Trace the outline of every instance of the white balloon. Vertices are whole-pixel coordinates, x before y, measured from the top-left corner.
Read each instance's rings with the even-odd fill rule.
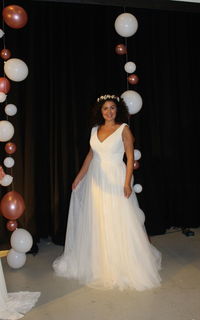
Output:
[[[3,186],[8,186],[12,183],[13,179],[14,178],[10,175],[8,174],[4,174],[6,175],[0,180],[0,184]]]
[[[31,234],[26,230],[21,228],[17,228],[12,234],[10,239],[11,247],[18,252],[24,253],[28,252],[31,248],[33,243],[33,240]]]
[[[4,109],[6,114],[9,116],[14,116],[17,112],[17,107],[13,104],[8,104],[4,107],[6,108]]]
[[[134,160],[139,160],[141,157],[141,153],[138,149],[134,149]]]
[[[12,80],[18,82],[23,80],[27,77],[28,73],[28,68],[25,62],[20,59],[14,58],[7,60],[4,64],[4,71],[7,77]]]
[[[136,193],[140,193],[142,190],[142,186],[139,184],[135,184],[133,188]]]
[[[132,73],[136,70],[136,66],[135,63],[130,61],[131,62],[127,62],[124,67],[125,71],[128,73]]]
[[[0,103],[5,101],[7,96],[4,92],[0,92]]]
[[[138,25],[137,18],[136,20],[135,16],[129,13],[122,13],[116,18],[114,26],[117,33],[121,36],[125,37],[129,37],[131,36],[137,31]]]
[[[15,162],[13,158],[11,157],[6,157],[3,162],[5,166],[5,167],[10,168],[14,166]]]
[[[13,137],[14,133],[14,128],[13,126],[9,121],[5,120],[1,120],[0,123],[0,142],[5,142],[9,140]]]
[[[5,33],[4,32],[1,28],[0,31],[0,38],[2,38],[3,37]]]
[[[121,98],[123,98],[128,108],[128,110],[130,114],[134,114],[140,111],[140,110],[142,106],[142,99],[140,95],[136,91],[132,90],[126,90],[121,96]]]
[[[26,255],[25,253],[21,253],[14,250],[15,249],[10,249],[8,254],[7,257],[7,262],[10,267],[16,269],[20,268],[25,264],[26,260]]]

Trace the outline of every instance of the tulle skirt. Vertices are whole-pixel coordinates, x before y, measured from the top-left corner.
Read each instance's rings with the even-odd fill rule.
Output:
[[[127,288],[134,289],[141,291],[147,289],[159,286],[161,279],[158,271],[161,266],[161,253],[153,246],[149,242],[144,225],[145,218],[143,211],[139,207],[135,192],[128,199],[124,197],[123,187],[126,169],[123,161],[116,163],[104,162],[97,159],[93,159],[88,170],[87,174],[72,193],[71,197],[66,238],[64,253],[54,261],[53,267],[57,275],[69,278],[78,279],[81,283],[95,288],[110,289],[117,287],[122,290]]]

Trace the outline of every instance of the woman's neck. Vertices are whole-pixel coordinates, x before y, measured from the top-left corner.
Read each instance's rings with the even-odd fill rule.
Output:
[[[105,121],[104,126],[108,127],[112,127],[116,125],[116,122],[112,120],[113,121]]]

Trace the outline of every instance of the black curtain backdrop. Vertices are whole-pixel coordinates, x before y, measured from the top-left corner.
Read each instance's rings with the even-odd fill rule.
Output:
[[[125,56],[116,55],[114,48],[119,43],[123,43],[124,39],[115,32],[114,23],[117,16],[124,11],[121,7],[30,1],[17,1],[29,14],[28,24],[22,29],[16,30],[5,26],[5,34],[6,47],[12,51],[12,56],[24,60],[29,68],[29,75],[25,81],[11,83],[12,87],[7,99],[7,103],[15,103],[18,108],[18,114],[8,119],[15,125],[15,134],[12,140],[17,144],[17,150],[14,156],[16,163],[12,171],[14,179],[14,189],[23,195],[26,205],[26,211],[19,221],[19,226],[29,230],[37,242],[42,237],[50,236],[55,243],[63,245],[67,222],[67,216],[72,182],[81,165],[89,147],[88,142],[90,131],[90,113],[91,107],[97,96],[107,93],[121,94],[127,89],[126,74],[123,67],[126,61]],[[142,193],[138,194],[138,201],[146,216],[146,228],[150,235],[163,234],[170,226],[183,227],[198,227],[200,223],[198,208],[200,190],[198,177],[199,163],[197,154],[199,142],[199,110],[200,92],[199,88],[200,54],[197,32],[200,28],[200,13],[163,11],[152,9],[126,8],[126,12],[134,14],[138,21],[139,27],[135,35],[127,39],[128,59],[135,62],[137,66],[136,73],[140,80],[138,84],[129,88],[137,91],[143,99],[143,106],[140,112],[131,117],[130,125],[136,140],[135,147],[141,151],[140,168],[135,173],[135,183],[140,183],[143,187]],[[10,235],[5,226],[6,219],[0,217],[1,231],[0,229],[1,242],[8,240]],[[1,165],[5,156],[4,143],[1,142]],[[4,107],[6,103],[1,103],[1,119],[5,119]],[[12,188],[1,187],[1,195]],[[3,74],[3,61],[1,61],[1,74]],[[5,1],[5,5],[14,3],[11,1]]]

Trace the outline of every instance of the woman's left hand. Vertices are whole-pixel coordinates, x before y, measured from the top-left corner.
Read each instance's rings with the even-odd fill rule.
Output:
[[[132,190],[131,186],[128,185],[127,187],[125,184],[124,189],[124,196],[127,198],[129,198],[132,192]]]

